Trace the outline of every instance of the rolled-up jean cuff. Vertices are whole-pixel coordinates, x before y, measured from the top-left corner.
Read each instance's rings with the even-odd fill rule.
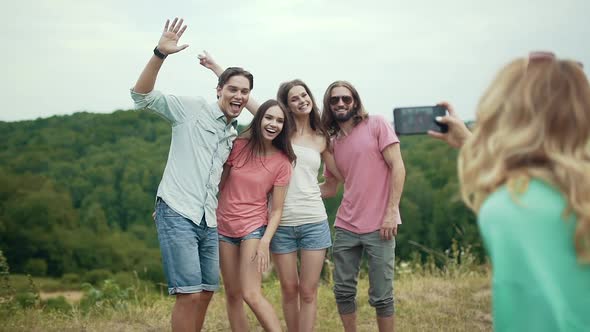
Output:
[[[338,311],[340,315],[344,315],[351,314],[355,312],[356,312],[356,305],[355,301],[352,301],[348,302],[337,302]]]
[[[391,304],[384,307],[381,307],[375,308],[377,317],[389,317],[393,315],[395,311],[393,303],[391,303]]]
[[[216,285],[208,285],[204,284],[206,285],[193,286],[175,287],[169,287],[168,290],[169,295],[186,294],[199,293],[203,291],[207,291],[214,292],[218,290],[220,286]]]

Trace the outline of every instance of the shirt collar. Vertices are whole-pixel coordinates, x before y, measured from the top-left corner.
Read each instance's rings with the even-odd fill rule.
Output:
[[[219,104],[216,102],[215,101],[212,105],[213,113],[216,119],[224,122],[225,124],[226,122],[225,114],[221,111],[221,109],[219,108]],[[238,122],[236,118],[234,118],[230,123],[232,127],[236,130],[237,130],[238,126]]]

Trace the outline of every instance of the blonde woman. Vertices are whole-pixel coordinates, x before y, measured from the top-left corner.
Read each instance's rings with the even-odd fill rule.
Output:
[[[459,176],[463,198],[469,207],[478,214],[478,223],[493,266],[493,317],[495,331],[588,331],[590,325],[590,86],[579,62],[556,59],[551,52],[534,52],[527,58],[516,59],[502,69],[479,103],[475,128],[472,136],[450,108],[450,115],[440,120],[451,125],[448,135],[430,133],[436,138],[442,139],[455,146],[463,145],[459,158]]]

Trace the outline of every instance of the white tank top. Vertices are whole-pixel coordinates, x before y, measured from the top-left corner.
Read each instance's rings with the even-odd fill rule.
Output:
[[[320,153],[313,149],[306,147],[293,144],[292,146],[297,158],[285,199],[280,226],[296,226],[309,223],[321,222],[327,219],[327,215],[325,209],[321,196],[317,178],[321,162]]]

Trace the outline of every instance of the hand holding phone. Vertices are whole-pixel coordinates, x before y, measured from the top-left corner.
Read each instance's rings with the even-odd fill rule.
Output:
[[[451,104],[444,101],[438,104],[446,108],[448,115],[440,118],[440,122],[438,123],[446,124],[448,128],[448,132],[444,133],[437,132],[433,131],[429,131],[428,135],[436,139],[442,140],[452,147],[459,148],[463,146],[467,139],[471,136],[471,132],[463,120],[461,120],[454,110]]]
[[[436,122],[436,117],[446,115],[446,108],[440,104],[435,106],[405,107],[395,108],[393,111],[395,132],[399,135],[403,135],[426,134],[429,130],[441,133],[446,133],[448,130],[448,125]]]

